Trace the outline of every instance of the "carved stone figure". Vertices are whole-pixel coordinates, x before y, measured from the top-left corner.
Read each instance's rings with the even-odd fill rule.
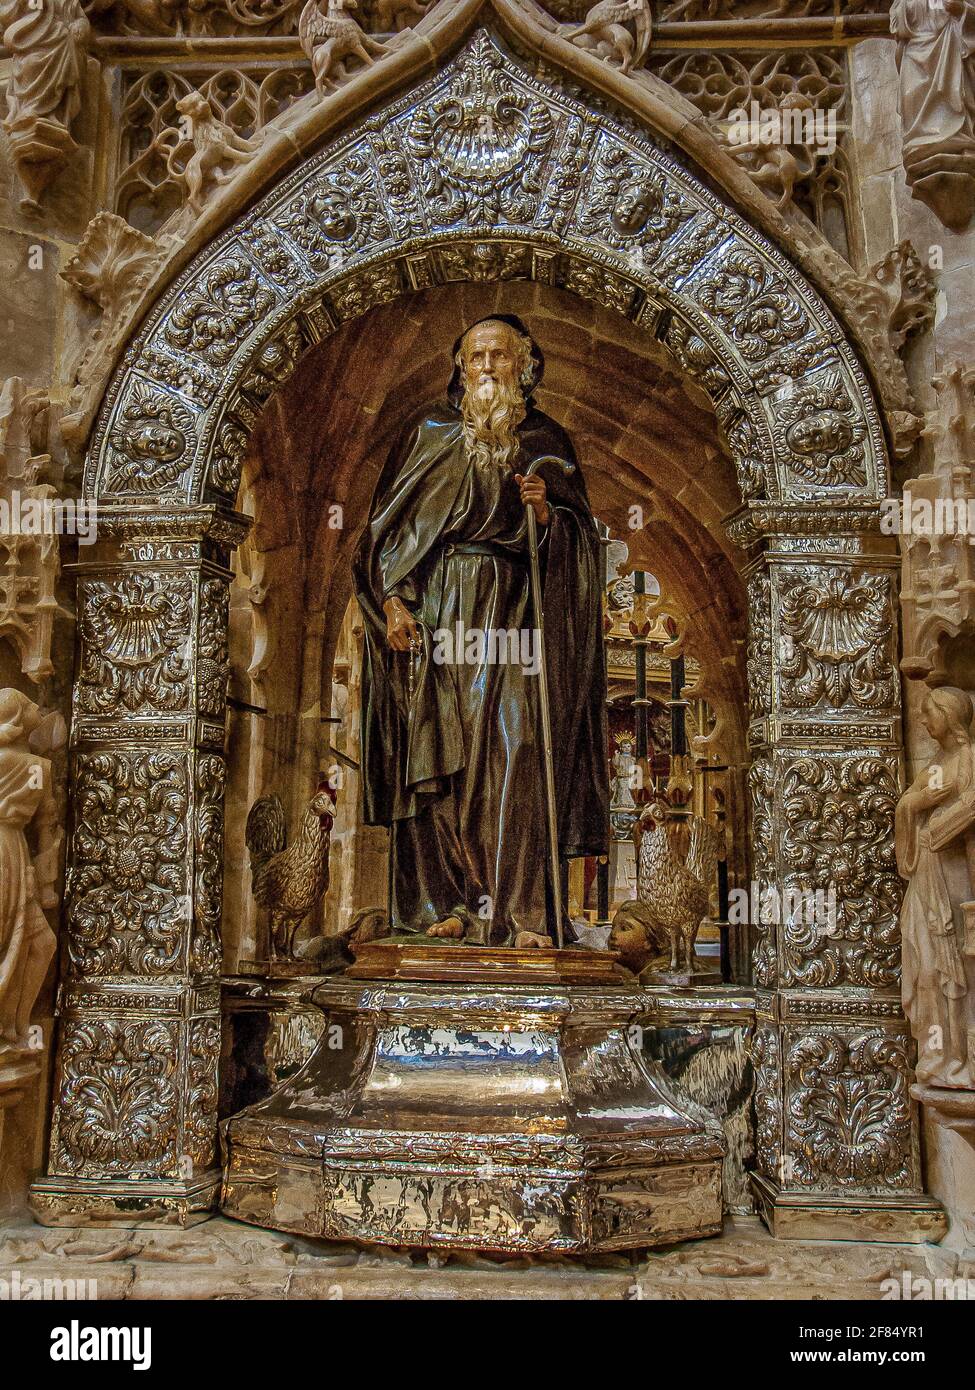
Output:
[[[374,11],[378,30],[385,32],[393,29],[399,31],[409,26],[415,17],[422,17],[429,8],[431,0],[376,0]]]
[[[447,402],[433,404],[407,423],[380,479],[355,564],[355,586],[365,620],[362,759],[366,823],[391,826],[392,929],[445,937],[480,936],[483,945],[549,946],[546,880],[546,805],[540,734],[540,654],[530,604],[526,505],[534,511],[545,556],[544,603],[545,650],[551,688],[563,692],[552,711],[559,844],[567,856],[607,852],[608,811],[604,669],[597,531],[581,477],[546,463],[532,476],[528,466],[544,456],[574,462],[573,446],[561,427],[535,407],[532,394],[543,372],[542,355],[518,319],[506,316],[476,323],[456,344]]]
[[[921,713],[922,722],[941,750],[933,762],[920,773],[898,804],[895,821],[897,862],[900,873],[908,882],[900,918],[903,943],[902,992],[904,1005],[918,1046],[917,1077],[924,1084],[952,1088],[973,1088],[973,1046],[975,1022],[972,1015],[975,939],[972,924],[975,900],[975,708],[968,693],[954,687],[940,687],[926,696]]]
[[[572,29],[566,36],[578,46],[591,50],[599,57],[619,67],[624,75],[641,65],[650,46],[652,21],[649,0],[600,0],[588,11],[584,23]]]
[[[261,797],[252,807],[247,820],[245,839],[251,857],[252,889],[255,900],[269,911],[272,954],[279,959],[294,959],[294,937],[300,925],[326,893],[329,880],[329,844],[336,808],[333,792],[323,785],[311,799],[303,815],[298,834],[289,846],[283,806],[276,795]]]
[[[78,147],[69,130],[79,110],[90,26],[78,0],[46,0],[40,5],[28,0],[5,0],[0,9],[4,47],[13,56],[12,78],[7,91],[7,111],[4,121],[18,172],[28,193],[28,204],[36,208],[42,193],[69,155]]]
[[[50,510],[57,490],[45,477],[52,458],[43,449],[49,400],[46,392],[25,389],[21,378],[9,378],[0,389],[0,596],[0,638],[7,638],[18,652],[23,673],[36,683],[53,674],[51,648],[55,618],[61,611],[55,593],[60,570],[58,538]]]
[[[970,0],[894,0],[890,13],[891,30],[896,37],[905,171],[915,197],[928,205],[949,229],[964,230],[975,212],[975,7]]]
[[[39,755],[63,740],[64,725],[59,716],[47,716],[27,697],[14,689],[0,690],[0,1052],[27,1048],[30,1015],[55,950],[56,939],[43,910],[57,906],[56,886],[61,829],[56,826],[57,811],[52,792],[52,767],[48,758]],[[24,833],[32,821],[38,827],[39,851],[33,858]]]
[[[317,91],[321,95],[348,76],[347,63],[350,58],[357,58],[366,65],[372,65],[377,57],[384,53],[384,45],[363,32],[359,24],[345,12],[357,8],[357,0],[308,0],[299,18],[299,36],[301,44],[311,63]]]
[[[670,943],[670,970],[693,973],[695,966],[695,943],[699,929],[707,914],[717,861],[725,852],[719,832],[700,817],[692,816],[686,826],[669,822],[670,804],[663,795],[655,794],[642,812],[636,828],[638,875],[637,894],[658,929],[665,933]]]
[[[194,149],[183,171],[187,192],[187,202],[194,212],[201,213],[212,190],[230,181],[237,166],[247,163],[263,142],[263,134],[248,138],[242,136],[215,115],[209,101],[195,90],[176,103],[177,110],[188,124],[187,136]],[[182,148],[182,144],[175,147],[174,153]]]
[[[784,140],[765,142],[757,138],[731,145],[731,152],[737,161],[745,167],[752,178],[773,201],[781,212],[793,201],[796,184],[813,173],[816,165],[816,152],[800,140]],[[793,111],[814,111],[814,103],[801,93],[788,93],[781,100],[779,108],[783,113]]]

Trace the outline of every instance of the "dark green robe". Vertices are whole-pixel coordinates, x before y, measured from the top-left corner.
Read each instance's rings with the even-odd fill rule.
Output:
[[[362,775],[365,821],[391,827],[391,899],[394,931],[419,931],[455,912],[469,923],[468,935],[497,944],[510,942],[518,930],[548,931],[546,815],[537,675],[512,662],[437,662],[437,630],[532,629],[526,521],[514,474],[545,453],[575,461],[570,440],[552,419],[532,408],[519,430],[523,457],[513,469],[472,464],[465,454],[460,411],[446,402],[424,412],[405,427],[380,479],[354,564],[355,590],[366,621],[362,693]],[[551,522],[540,530],[547,654],[561,853],[566,856],[606,853],[608,818],[606,691],[597,533],[581,475],[545,465]],[[383,602],[399,596],[420,623],[424,648],[415,658],[388,648]]]

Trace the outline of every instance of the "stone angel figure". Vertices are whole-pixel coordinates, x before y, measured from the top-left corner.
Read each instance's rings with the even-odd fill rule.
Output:
[[[58,906],[56,888],[61,837],[52,790],[52,765],[47,755],[63,744],[65,736],[64,720],[56,713],[46,714],[32,701],[16,689],[0,689],[0,1054],[27,1048],[30,1015],[56,947],[56,939],[43,910]],[[33,821],[37,829],[38,851],[33,857],[24,832]]]
[[[975,711],[970,695],[961,690],[944,686],[931,692],[924,701],[920,718],[941,751],[901,797],[895,817],[897,868],[908,883],[900,916],[903,942],[902,997],[918,1047],[917,1076],[920,1082],[937,1087],[971,1088],[974,1083],[970,1042],[975,1033],[971,1019],[972,980],[963,955],[965,912],[974,912],[971,869],[975,866],[975,748],[972,728]]]

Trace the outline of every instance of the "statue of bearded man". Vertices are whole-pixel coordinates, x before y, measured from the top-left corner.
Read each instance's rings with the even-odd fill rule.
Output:
[[[526,507],[531,506],[538,524],[560,852],[565,857],[606,853],[608,818],[607,740],[598,535],[581,474],[546,463],[528,477],[530,463],[548,454],[576,463],[566,432],[535,406],[532,394],[543,374],[542,354],[517,318],[499,315],[473,325],[456,344],[448,398],[408,420],[381,476],[355,561],[355,588],[365,621],[362,721],[362,772],[365,820],[390,828],[390,910],[392,930],[499,945],[550,946],[555,923],[553,885],[547,881],[546,810],[539,690],[540,653],[532,619]]]

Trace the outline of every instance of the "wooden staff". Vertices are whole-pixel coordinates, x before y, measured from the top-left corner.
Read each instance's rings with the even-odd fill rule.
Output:
[[[559,851],[551,724],[544,628],[544,608],[538,551],[537,521],[533,507],[526,503],[526,512],[530,558],[532,601],[535,626],[539,634],[540,650],[540,706],[542,727],[551,882],[556,915],[556,939],[558,949],[564,948]],[[572,474],[575,465],[554,455],[535,458],[527,468],[524,476],[532,476],[542,465],[551,463],[561,468],[565,474]]]

